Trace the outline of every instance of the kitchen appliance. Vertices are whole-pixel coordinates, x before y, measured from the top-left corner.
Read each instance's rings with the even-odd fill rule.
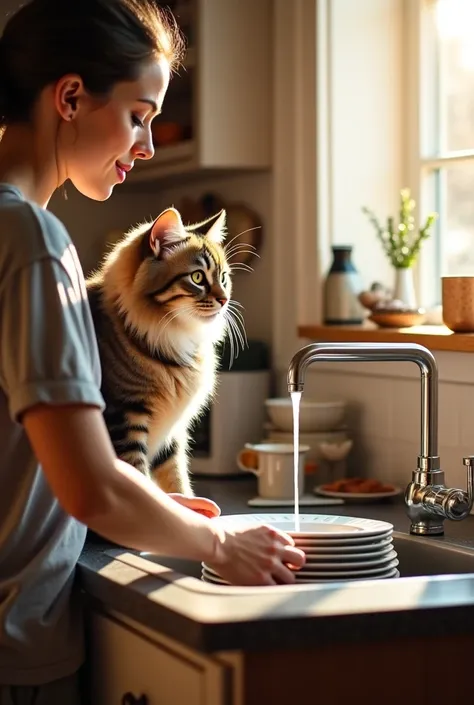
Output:
[[[236,462],[237,454],[246,443],[258,443],[263,437],[265,418],[265,400],[270,394],[270,375],[267,346],[259,341],[249,341],[248,347],[242,351],[229,369],[229,350],[226,345],[221,352],[216,393],[209,407],[191,431],[191,446],[190,469],[193,475],[222,476],[241,475]]]

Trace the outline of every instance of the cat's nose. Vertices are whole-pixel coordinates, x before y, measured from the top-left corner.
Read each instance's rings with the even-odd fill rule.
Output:
[[[218,298],[216,296],[216,300],[222,307],[227,303],[228,299],[224,297]]]

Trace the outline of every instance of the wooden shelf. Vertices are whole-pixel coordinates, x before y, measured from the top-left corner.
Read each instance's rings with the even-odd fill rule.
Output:
[[[299,325],[298,330],[299,337],[324,342],[413,342],[424,346],[431,350],[439,351],[474,352],[474,334],[462,333],[454,333],[444,326],[430,326],[426,325],[395,329],[381,328],[370,322],[359,325],[337,326],[313,325]]]

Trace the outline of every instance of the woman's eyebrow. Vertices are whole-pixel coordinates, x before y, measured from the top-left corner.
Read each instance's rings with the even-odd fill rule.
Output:
[[[138,102],[146,103],[150,105],[152,108],[154,112],[158,112],[158,106],[156,102],[154,100],[150,99],[138,99]]]

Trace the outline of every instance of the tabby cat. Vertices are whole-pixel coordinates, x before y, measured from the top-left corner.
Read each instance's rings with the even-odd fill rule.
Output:
[[[145,224],[133,230],[107,255],[98,271],[87,279],[87,288],[99,346],[102,368],[102,392],[106,405],[104,417],[117,456],[156,481],[164,491],[193,495],[188,470],[188,439],[191,422],[198,417],[213,393],[217,360],[215,347],[224,337],[231,293],[231,271],[222,245],[225,235],[225,210],[203,223],[185,227],[177,210],[169,207],[151,224]]]

